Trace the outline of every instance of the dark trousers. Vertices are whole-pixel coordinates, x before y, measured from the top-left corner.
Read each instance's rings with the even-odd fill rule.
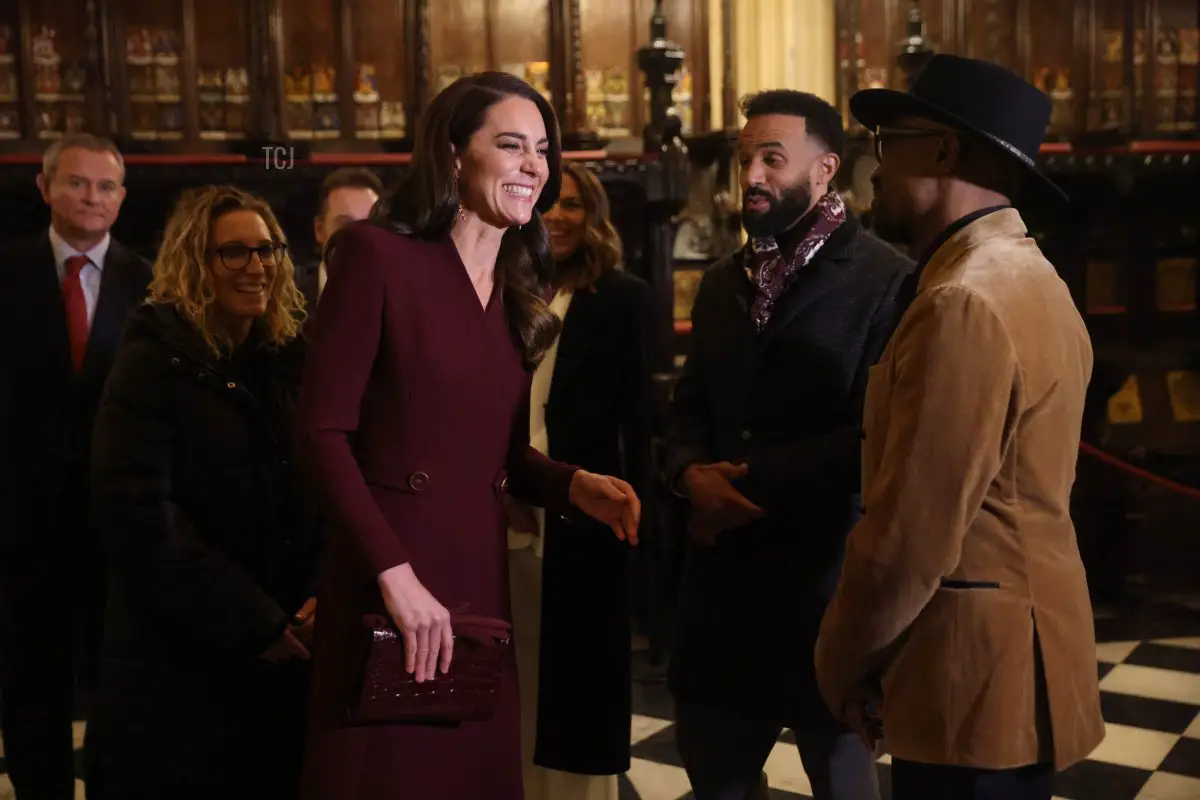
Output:
[[[740,715],[736,712],[681,701],[676,708],[676,743],[697,800],[767,800],[762,770],[784,727],[783,723]],[[878,776],[874,756],[854,733],[809,732],[793,727],[801,760],[811,785],[813,800],[879,800]]]
[[[85,689],[94,685],[98,650],[102,637],[103,573],[93,559],[64,555],[66,549],[25,549],[0,551],[0,730],[3,734],[6,767],[18,800],[74,800],[75,766],[72,724],[75,714],[78,682]]]
[[[983,770],[952,766],[926,764],[894,759],[891,768],[891,777],[893,800],[1051,800],[1055,770],[1051,764],[1038,764],[1014,769],[996,770]]]

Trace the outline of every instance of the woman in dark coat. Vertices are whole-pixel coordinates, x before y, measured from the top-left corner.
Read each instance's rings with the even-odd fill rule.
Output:
[[[628,770],[630,759],[631,687],[630,617],[627,580],[628,551],[598,523],[573,525],[513,501],[508,505],[510,578],[512,586],[514,634],[521,691],[525,800],[617,800],[617,775]],[[621,270],[621,242],[610,221],[607,196],[597,177],[583,166],[565,163],[559,200],[545,215],[555,264],[548,292],[551,310],[564,319],[561,335],[537,369],[532,383],[530,443],[553,459],[624,478],[644,497],[650,468],[651,369],[648,351],[651,299],[648,284]]]
[[[410,172],[379,209],[381,219],[344,227],[330,243],[331,266],[303,383],[300,406],[301,456],[330,514],[331,534],[318,623],[312,742],[306,765],[304,798],[321,800],[522,800],[518,702],[510,654],[494,717],[486,721],[437,726],[413,724],[352,726],[346,714],[363,671],[363,614],[386,610],[401,632],[413,679],[433,686],[453,669],[451,610],[510,620],[502,494],[566,514],[572,504],[629,539],[635,537],[639,503],[629,484],[552,461],[528,446],[529,376],[557,334],[558,321],[534,292],[538,269],[549,275],[550,257],[540,213],[558,194],[560,143],[550,104],[526,83],[502,72],[461,78],[434,99],[418,127]]]
[[[167,225],[151,288],[151,302],[133,310],[97,415],[93,449],[93,507],[110,569],[106,632],[101,682],[87,731],[88,797],[106,800],[295,798],[301,771],[319,527],[292,461],[292,422],[304,351],[297,336],[303,309],[279,225],[267,204],[233,187],[207,187],[184,196]]]

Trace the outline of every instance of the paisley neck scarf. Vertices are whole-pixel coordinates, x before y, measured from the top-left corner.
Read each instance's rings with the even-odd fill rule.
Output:
[[[795,230],[788,232],[785,243],[782,247],[774,237],[755,237],[748,241],[745,262],[756,291],[750,314],[758,332],[765,330],[776,302],[792,282],[801,268],[809,264],[821,247],[846,219],[846,207],[840,195],[831,190],[819,200],[814,207],[797,225]]]

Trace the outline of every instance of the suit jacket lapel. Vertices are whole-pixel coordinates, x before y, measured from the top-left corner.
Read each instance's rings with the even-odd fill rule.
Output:
[[[26,320],[16,328],[26,334],[32,331],[43,331],[51,356],[65,372],[71,373],[69,341],[61,286],[57,276],[55,256],[47,234],[38,237],[33,252],[32,264],[16,266],[30,271],[27,285],[30,290],[23,301],[16,301],[17,316]]]
[[[745,260],[739,252],[726,268],[724,279],[725,287],[716,293],[722,306],[723,321],[715,327],[722,331],[726,356],[718,366],[722,373],[714,379],[720,384],[736,392],[745,392],[752,385],[753,377],[758,367],[760,351],[759,338],[750,314],[754,293],[753,287],[745,272]]]
[[[785,330],[798,315],[826,294],[851,279],[853,270],[847,268],[853,256],[854,244],[860,225],[854,218],[850,217],[829,237],[810,263],[800,268],[793,281],[776,303],[761,341],[763,347],[767,346],[780,331]]]
[[[585,289],[574,291],[564,320],[559,339],[547,404],[554,405],[561,403],[568,396],[568,391],[587,360],[587,353],[594,338],[587,333],[594,325],[599,298],[595,292]]]
[[[85,379],[98,369],[104,371],[116,348],[125,320],[125,316],[130,306],[138,301],[140,289],[138,277],[130,267],[130,256],[120,244],[113,240],[110,246],[102,273],[100,290],[85,353],[82,374]]]

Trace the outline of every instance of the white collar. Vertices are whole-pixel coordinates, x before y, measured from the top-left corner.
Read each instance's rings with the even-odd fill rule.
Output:
[[[103,270],[106,256],[111,243],[111,234],[106,233],[102,240],[86,252],[80,252],[68,243],[51,225],[49,229],[49,237],[55,260],[56,267],[61,269],[69,257],[77,255],[85,255],[97,270]]]

